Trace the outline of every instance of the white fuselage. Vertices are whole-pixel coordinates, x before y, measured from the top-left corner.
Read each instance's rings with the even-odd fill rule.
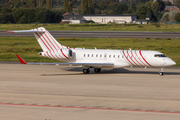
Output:
[[[63,60],[64,61],[71,63],[73,62],[76,63],[113,63],[114,65],[113,69],[114,68],[117,68],[129,66],[136,66],[153,67],[160,67],[171,66],[176,64],[174,61],[169,58],[165,56],[160,56],[163,55],[161,52],[155,51],[150,51],[132,50],[117,50],[99,49],[72,49],[73,53],[73,57],[65,60]],[[63,59],[58,59],[60,60],[63,61],[62,60]]]

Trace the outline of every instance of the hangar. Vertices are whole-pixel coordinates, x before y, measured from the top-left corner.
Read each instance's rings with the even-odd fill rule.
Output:
[[[62,18],[62,22],[67,22],[71,24],[77,24],[86,23],[87,20],[81,15],[65,15],[63,19]]]
[[[86,16],[82,16],[88,21],[88,20],[92,20],[96,23],[102,24],[106,24],[110,22],[110,23],[114,22],[115,23],[134,23],[132,22],[136,21],[137,17],[134,15],[90,15],[88,16],[87,14]]]
[[[84,23],[91,20],[95,22],[96,23],[100,24],[115,23],[120,23],[118,24],[125,23],[134,23],[136,21],[137,17],[134,15],[65,15],[63,19],[62,18],[62,22],[68,21],[72,24],[77,24]]]

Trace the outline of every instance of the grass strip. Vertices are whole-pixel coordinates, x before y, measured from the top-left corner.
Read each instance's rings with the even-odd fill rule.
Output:
[[[52,30],[69,31],[156,31],[173,32],[180,32],[180,24],[163,24],[156,23],[152,24],[143,25],[133,24],[0,24],[0,30],[26,30],[40,27],[44,27],[48,30]]]

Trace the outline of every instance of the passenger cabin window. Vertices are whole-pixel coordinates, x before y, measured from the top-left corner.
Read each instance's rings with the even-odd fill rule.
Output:
[[[93,54],[90,56],[93,57]]]
[[[98,54],[96,54],[96,57],[98,57]]]
[[[88,56],[89,58],[89,53]]]
[[[84,54],[84,57],[86,57],[86,54]]]
[[[155,54],[154,57],[167,57],[163,54]]]
[[[118,58],[120,58],[120,55],[118,55]]]
[[[111,58],[111,55],[109,55],[109,58]]]
[[[122,55],[122,58],[124,58],[124,55]]]
[[[115,58],[115,54],[113,57]]]
[[[106,57],[106,55],[103,56]]]
[[[102,57],[102,54],[99,56]]]

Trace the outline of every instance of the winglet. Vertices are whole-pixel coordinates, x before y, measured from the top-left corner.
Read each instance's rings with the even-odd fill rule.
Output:
[[[16,55],[18,58],[21,64],[27,64],[17,53]]]

